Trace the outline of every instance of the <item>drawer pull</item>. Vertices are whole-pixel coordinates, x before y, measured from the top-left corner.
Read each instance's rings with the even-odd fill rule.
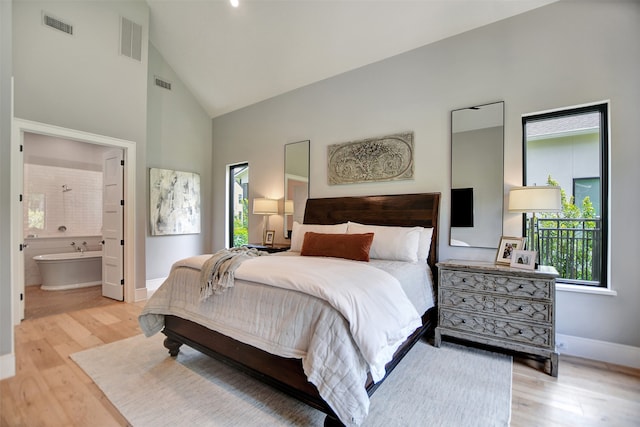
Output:
[[[519,285],[519,289],[523,289],[525,287],[523,285]]]
[[[519,306],[518,310],[521,311],[523,311],[523,307],[521,306]]]
[[[467,278],[463,278],[462,281],[464,283],[468,282],[467,281]]]
[[[518,331],[519,335],[523,335],[524,331],[523,333],[523,330],[519,329],[521,330]]]
[[[464,298],[463,297],[462,302],[467,302],[467,300],[468,299]]]

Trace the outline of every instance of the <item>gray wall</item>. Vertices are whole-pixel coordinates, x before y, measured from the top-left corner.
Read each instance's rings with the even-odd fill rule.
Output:
[[[109,148],[94,144],[84,143],[67,139],[50,136],[31,133],[25,133],[23,141],[24,145],[24,153],[23,158],[25,163],[76,169],[96,171],[102,172],[103,168],[103,153],[111,149]]]
[[[640,311],[636,309],[640,294],[634,261],[640,254],[640,224],[636,218],[640,205],[636,188],[640,175],[636,162],[640,155],[637,137],[640,133],[640,122],[635,119],[640,92],[640,2],[588,2],[559,2],[311,85],[214,119],[213,124],[213,197],[218,203],[213,207],[214,249],[224,248],[224,230],[225,166],[232,163],[248,160],[250,167],[250,199],[263,196],[277,198],[283,197],[283,144],[294,141],[311,139],[311,171],[310,184],[312,197],[438,191],[443,195],[440,223],[439,258],[494,259],[495,250],[448,247],[450,168],[450,110],[501,100],[505,100],[505,199],[509,188],[522,183],[522,144],[521,115],[529,113],[611,99],[611,284],[619,295],[611,296],[558,292],[558,333],[640,347]],[[337,186],[328,186],[326,174],[326,149],[331,144],[407,130],[415,131],[415,181]],[[521,235],[521,215],[504,212],[504,235]],[[250,240],[259,241],[261,218],[250,216]],[[269,222],[279,228],[275,237],[282,239],[282,220]]]
[[[0,1],[0,224],[0,358],[12,352],[12,336],[10,268],[10,171],[11,75],[15,75],[15,117],[132,141],[136,142],[136,207],[136,288],[145,288],[145,279],[166,276],[172,262],[178,258],[210,251],[211,233],[211,121],[152,46],[149,62],[147,57],[149,20],[147,3],[136,1],[113,2],[109,1],[84,2],[33,1]],[[194,171],[201,174],[202,194],[202,231],[201,235],[147,238],[148,166]],[[118,54],[120,16],[124,16],[143,26],[143,48],[142,63]],[[74,25],[74,37],[55,31],[40,24],[42,10]],[[147,74],[163,76],[175,83],[171,95],[156,91],[155,86],[147,85]],[[149,245],[149,255],[145,256],[145,244]]]
[[[145,288],[145,254],[144,249],[146,204],[144,199],[146,138],[147,80],[148,8],[145,2],[87,2],[29,1],[19,0],[13,4],[13,70],[15,90],[14,117],[136,142],[137,200],[129,202],[136,203],[136,288]],[[120,15],[142,25],[143,51],[141,62],[119,55]],[[74,25],[74,35],[70,36],[41,24],[43,10],[64,21]]]
[[[134,141],[137,147],[136,206],[136,288],[143,288],[147,279],[167,276],[172,262],[183,257],[210,251],[211,233],[210,217],[211,213],[211,120],[157,51],[148,42],[148,9],[146,3],[137,1],[121,2],[33,2],[17,1],[14,7],[14,40],[16,88],[15,116],[22,118]],[[201,175],[202,232],[198,235],[154,237],[148,236],[148,166],[196,172]],[[143,60],[139,62],[118,54],[119,16],[124,16],[143,26]],[[75,33],[73,37],[51,30],[40,23],[42,9],[73,24]],[[153,80],[156,75],[172,82],[171,92],[156,87]]]
[[[10,228],[10,158],[11,124],[12,119],[11,104],[12,47],[12,3],[8,1],[0,1],[0,378],[5,377],[4,369],[13,369],[13,367],[4,366],[12,352],[13,344],[13,321],[11,317],[11,253],[9,243],[11,239]]]
[[[178,260],[192,255],[211,252],[211,179],[212,140],[211,119],[198,103],[154,46],[150,44],[149,49],[147,138],[147,166],[191,172],[200,173],[201,191],[201,233],[196,235],[164,236],[149,236],[149,224],[146,224],[147,235],[146,242],[146,279],[153,279],[168,276],[171,265]],[[171,91],[155,86],[154,75],[172,83]]]

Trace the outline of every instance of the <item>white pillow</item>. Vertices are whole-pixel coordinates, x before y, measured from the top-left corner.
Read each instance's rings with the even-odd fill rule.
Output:
[[[417,255],[418,261],[425,261],[429,258],[430,249],[432,241],[433,228],[428,228],[418,227],[421,228]]]
[[[324,233],[329,234],[343,234],[347,233],[347,223],[331,225],[309,224],[301,224],[296,221],[294,221],[292,229],[291,244],[290,250],[299,252],[301,251],[305,233],[308,232]]]
[[[418,262],[418,249],[422,227],[402,227],[367,225],[363,225],[349,221],[347,233],[351,234],[374,233],[374,237],[370,251],[370,257],[380,259],[414,262]]]

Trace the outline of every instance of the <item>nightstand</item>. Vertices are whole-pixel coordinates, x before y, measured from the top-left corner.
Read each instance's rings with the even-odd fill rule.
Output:
[[[286,251],[290,249],[290,245],[286,244],[276,244],[268,246],[259,244],[246,244],[248,245],[244,245],[249,248],[253,248],[270,253],[274,253]]]
[[[558,354],[555,350],[555,279],[559,275],[554,267],[541,266],[536,270],[524,270],[487,262],[451,260],[437,264],[439,270],[438,309],[438,325],[435,331],[434,346],[439,347],[443,335],[526,354],[546,358],[545,371],[553,377],[558,377]]]

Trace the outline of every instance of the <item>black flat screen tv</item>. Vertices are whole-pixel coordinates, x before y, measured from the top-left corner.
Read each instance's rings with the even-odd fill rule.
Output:
[[[457,188],[451,190],[451,227],[474,227],[474,222],[473,193],[473,188]]]

